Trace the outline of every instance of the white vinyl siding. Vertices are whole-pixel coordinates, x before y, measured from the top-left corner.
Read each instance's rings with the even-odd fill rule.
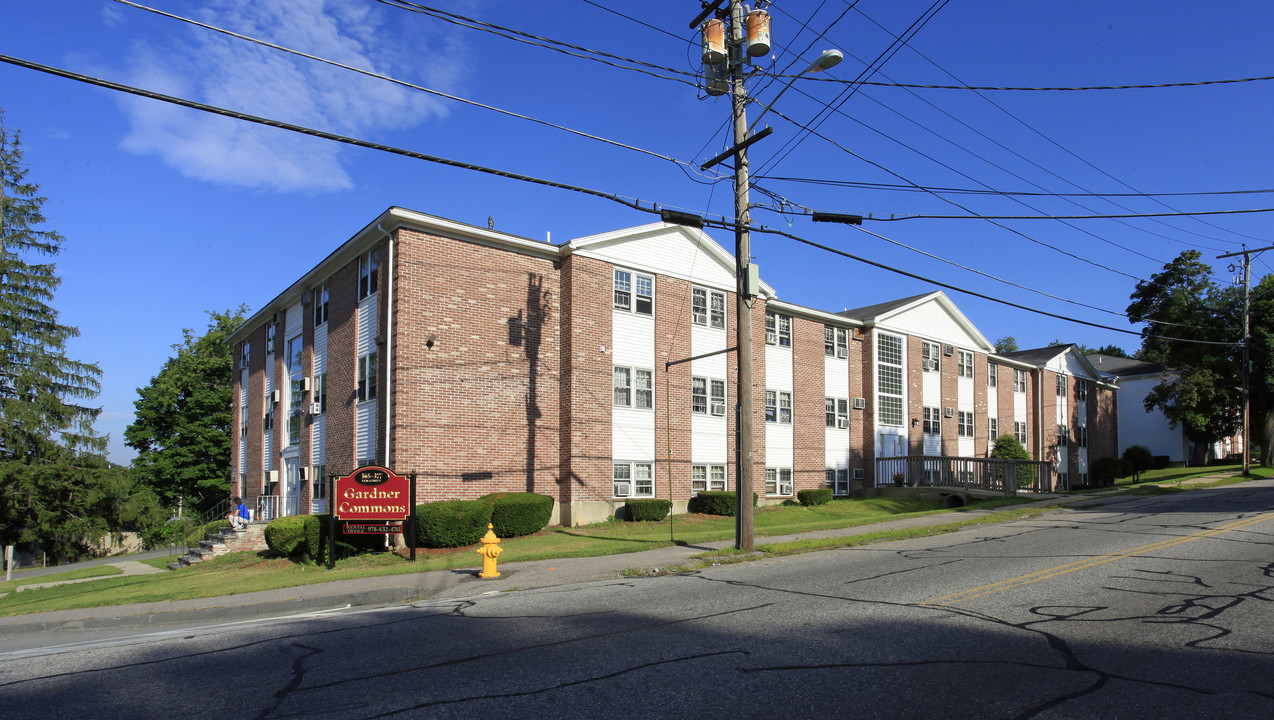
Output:
[[[275,388],[274,375],[274,356],[272,353],[266,356],[266,364],[264,376],[264,399],[262,416],[272,414],[270,423],[263,422],[263,468],[267,471],[275,469],[274,456],[274,432],[273,427],[265,428],[267,424],[272,426],[279,419],[280,405],[274,404],[272,396]]]
[[[653,464],[655,457],[655,414],[652,410],[636,407],[637,395],[637,369],[649,371],[656,366],[654,347],[654,319],[652,315],[639,314],[615,307],[612,311],[612,332],[610,352],[613,365],[612,372],[620,368],[628,369],[631,386],[628,405],[613,403],[611,410],[610,455],[618,465],[619,459]],[[651,394],[660,397],[655,403],[663,402],[659,391]]]
[[[248,425],[248,398],[249,372],[246,368],[240,371],[240,416],[241,424],[245,429]],[[246,447],[247,443],[246,432],[241,432],[239,437],[238,460],[238,472],[240,476],[246,473],[247,459]]]
[[[356,462],[360,464],[376,458],[377,421],[377,399],[366,399],[357,402],[355,412],[355,448]],[[358,308],[357,345],[357,356],[360,360],[376,353],[376,345],[375,341],[378,327],[378,294],[372,294],[360,301]],[[376,375],[380,375],[378,367]]]
[[[775,422],[765,424],[765,457],[767,462],[778,466],[791,468],[794,463],[794,426],[792,420],[792,413],[794,393],[793,366],[793,355],[791,348],[780,344],[765,346],[765,357],[764,380],[766,389],[775,393]],[[779,314],[778,318],[787,318]]]
[[[691,441],[690,454],[692,463],[704,466],[723,466],[732,460],[728,450],[728,421],[734,414],[736,388],[727,382],[728,369],[734,362],[734,355],[724,353],[708,357],[701,357],[690,362],[692,376],[706,379],[708,413],[692,413],[690,417]],[[710,327],[692,324],[690,328],[691,356],[698,356],[723,350],[727,347],[727,334]],[[719,382],[724,392],[724,414],[712,415],[713,391],[713,382]]]
[[[312,352],[312,369],[313,377],[317,379],[327,373],[327,324],[315,328]],[[312,417],[311,432],[311,463],[318,465],[326,465],[325,446],[326,415],[321,414]],[[318,401],[317,388],[312,384],[314,391],[311,396],[311,402]]]

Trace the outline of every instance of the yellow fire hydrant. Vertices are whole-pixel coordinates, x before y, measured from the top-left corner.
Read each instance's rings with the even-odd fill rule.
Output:
[[[475,552],[483,556],[483,570],[477,577],[485,579],[491,579],[501,577],[497,569],[497,558],[503,549],[499,546],[500,539],[496,537],[493,531],[493,524],[489,523],[487,532],[481,540],[482,547]]]

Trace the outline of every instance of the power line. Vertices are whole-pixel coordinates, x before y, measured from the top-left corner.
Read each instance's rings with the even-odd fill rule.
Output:
[[[865,219],[888,222],[917,219],[977,219],[986,220],[990,219],[1001,220],[1076,220],[1099,219],[1178,217],[1206,215],[1244,214],[1274,212],[1274,208],[1256,208],[1252,209],[1201,211],[1158,213],[1060,216],[1051,215],[1017,216],[968,215],[908,215],[881,217],[864,216]]]
[[[130,0],[114,0],[115,2],[193,25],[232,37],[376,79],[508,116],[538,124],[579,136],[654,157],[697,170],[697,164],[682,161],[662,154],[525,115],[397,79],[387,75],[362,69],[256,38],[206,23],[139,4]]]
[[[781,181],[861,189],[915,192],[939,192],[949,194],[1044,197],[1091,197],[1095,198],[1118,197],[1134,197],[1138,198],[1259,194],[1274,193],[1274,189],[1261,189],[1206,191],[1192,191],[1153,193],[1093,193],[1039,192],[933,186],[925,186],[855,181],[768,175],[755,175],[757,179]]]
[[[490,33],[507,39],[532,45],[574,57],[590,60],[621,69],[639,72],[661,79],[684,83],[699,88],[698,73],[676,69],[559,41],[491,23],[486,22],[405,0],[375,0],[380,3],[393,8],[424,15],[453,24]],[[682,77],[668,77],[654,73],[652,69]],[[694,78],[687,81],[686,77]],[[617,63],[630,63],[625,65]]]
[[[579,193],[601,198],[647,213],[658,213],[657,206],[649,208],[642,207],[638,199],[626,199],[622,196],[593,189],[473,164],[372,142],[271,119],[239,112],[220,107],[163,94],[1,54],[0,61],[6,63],[100,87],[243,121],[349,145],[385,152],[443,165]]]
[[[871,86],[922,89],[989,91],[1033,91],[1087,91],[1172,88],[1181,87],[1195,87],[1224,84],[1236,84],[1274,80],[1274,76],[1184,82],[1091,86],[1055,86],[1033,87],[993,86],[947,85],[870,81],[860,81],[858,84]],[[822,82],[845,82],[827,78],[818,78]]]

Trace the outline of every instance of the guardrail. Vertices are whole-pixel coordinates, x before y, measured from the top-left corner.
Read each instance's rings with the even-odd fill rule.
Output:
[[[1049,493],[1054,491],[1054,479],[1051,462],[941,456],[910,455],[893,457],[877,458],[875,462],[875,487],[940,487],[997,492],[1009,496],[1019,493]]]

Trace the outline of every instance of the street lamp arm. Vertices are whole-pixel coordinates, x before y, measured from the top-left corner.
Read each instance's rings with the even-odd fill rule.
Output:
[[[843,53],[835,48],[825,51],[806,68],[791,78],[768,104],[757,102],[762,105],[763,109],[753,120],[748,129],[749,134],[760,119],[794,83],[796,79],[807,73],[819,72],[830,68],[840,63],[843,58]]]

